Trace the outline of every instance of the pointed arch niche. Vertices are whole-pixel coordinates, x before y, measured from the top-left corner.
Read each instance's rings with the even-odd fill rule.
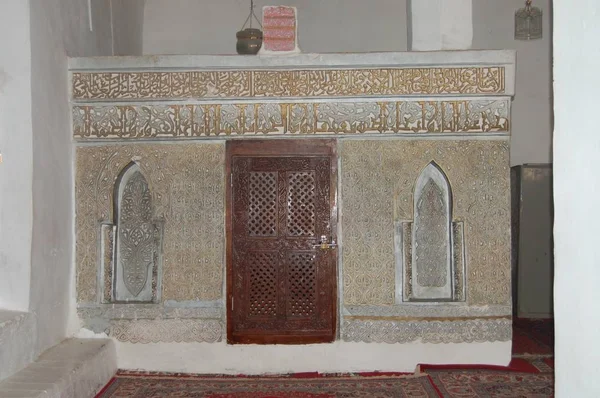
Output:
[[[131,162],[122,171],[116,181],[114,188],[114,224],[103,224],[101,250],[105,253],[103,263],[100,271],[104,289],[100,294],[102,302],[158,302],[161,290],[162,258],[161,254],[162,224],[153,219],[152,197],[148,182],[137,163]]]
[[[447,177],[438,164],[432,161],[422,171],[416,181],[413,194],[413,221],[401,221],[396,223],[396,262],[397,266],[396,301],[464,301],[464,282],[463,227],[462,222],[454,222],[452,216],[452,189]]]

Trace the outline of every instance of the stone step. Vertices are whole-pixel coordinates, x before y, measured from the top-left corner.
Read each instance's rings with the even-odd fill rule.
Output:
[[[14,375],[0,382],[0,398],[52,398],[56,397],[67,398],[82,398],[93,397],[113,377],[117,370],[116,351],[113,341],[109,339],[83,339],[74,338],[68,339],[44,352],[36,361]]]
[[[32,313],[0,310],[0,381],[1,381],[13,375],[25,367],[34,360],[34,351],[37,332],[37,325],[35,317]]]

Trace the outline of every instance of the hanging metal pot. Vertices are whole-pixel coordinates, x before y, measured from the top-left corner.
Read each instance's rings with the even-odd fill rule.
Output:
[[[254,1],[251,0],[250,8],[250,12],[241,30],[236,33],[237,41],[236,49],[238,54],[245,55],[256,55],[262,46],[263,37],[263,33],[260,29],[252,28],[252,22],[253,16],[260,26],[261,24],[254,12]],[[249,21],[249,28],[244,28]]]
[[[242,30],[241,30],[236,33],[237,40],[236,49],[238,54],[245,55],[253,55],[257,54],[260,49],[262,45],[263,39],[263,33],[260,29],[252,28],[247,28]]]

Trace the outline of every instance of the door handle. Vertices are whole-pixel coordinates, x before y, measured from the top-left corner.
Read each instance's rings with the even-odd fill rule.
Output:
[[[336,242],[332,238],[331,242],[327,242],[327,237],[324,235],[322,235],[319,240],[319,244],[313,245],[313,249],[319,249],[323,250],[332,249],[336,248],[338,246]]]

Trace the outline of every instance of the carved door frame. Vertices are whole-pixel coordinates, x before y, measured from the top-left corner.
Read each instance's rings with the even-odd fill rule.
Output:
[[[228,344],[297,344],[330,343],[336,341],[339,324],[339,288],[338,284],[340,256],[337,247],[332,255],[334,259],[334,274],[331,280],[332,329],[330,339],[324,339],[320,337],[316,339],[311,336],[300,336],[296,335],[282,338],[272,339],[267,336],[258,339],[254,338],[242,340],[233,338],[233,284],[234,280],[233,267],[233,205],[232,201],[233,189],[233,174],[232,165],[235,156],[308,156],[313,155],[328,156],[331,160],[330,183],[330,224],[331,240],[338,241],[337,231],[338,227],[338,166],[337,139],[278,139],[262,140],[252,139],[250,140],[229,140],[226,144],[226,261],[226,306],[227,338]]]

